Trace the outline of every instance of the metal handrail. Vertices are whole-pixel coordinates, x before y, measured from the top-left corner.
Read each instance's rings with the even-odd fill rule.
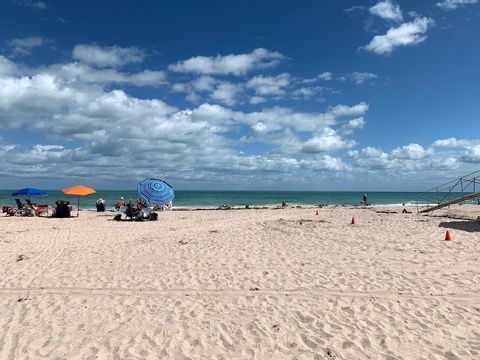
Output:
[[[419,200],[427,201],[427,203],[433,203],[438,205],[452,201],[452,193],[459,193],[460,197],[469,196],[465,194],[473,194],[477,192],[476,184],[480,184],[480,170],[468,174],[433,188],[422,193],[417,196],[417,212],[418,208]]]

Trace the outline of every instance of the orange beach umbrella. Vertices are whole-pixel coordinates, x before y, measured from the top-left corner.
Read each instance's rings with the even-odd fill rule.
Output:
[[[76,195],[77,197],[77,218],[79,215],[79,200],[80,196],[84,196],[92,194],[96,192],[94,189],[81,185],[76,185],[74,186],[62,189],[62,192],[68,195]]]

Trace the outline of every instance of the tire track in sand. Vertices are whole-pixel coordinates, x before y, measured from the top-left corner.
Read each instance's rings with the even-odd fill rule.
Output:
[[[49,244],[42,250],[40,254],[28,259],[29,263],[16,272],[12,275],[6,278],[0,288],[6,288],[9,283],[14,280],[19,280],[23,274],[33,267],[38,265],[38,261],[39,263],[47,254],[58,242],[60,230],[56,227],[53,227],[54,231],[51,236]]]
[[[16,358],[16,352],[18,347],[21,331],[21,327],[26,315],[26,306],[24,301],[13,300],[15,301],[15,303],[11,318],[8,324],[8,328],[0,344],[0,359],[5,359],[12,360]]]
[[[13,309],[11,318],[8,323],[8,328],[1,342],[0,353],[0,359],[5,359],[12,360],[16,358],[16,353],[18,346],[21,331],[21,327],[27,311],[25,302],[19,299],[27,299],[31,294],[30,287],[34,280],[46,272],[53,265],[56,260],[64,254],[65,250],[71,243],[71,231],[70,227],[66,226],[66,240],[65,245],[61,247],[46,265],[42,267],[42,262],[47,258],[50,251],[55,248],[59,243],[61,231],[56,227],[52,228],[55,230],[52,236],[50,243],[42,250],[40,254],[34,257],[30,263],[5,281],[0,291],[4,290],[8,291],[7,284],[13,279],[17,279],[31,268],[38,267],[42,269],[35,271],[33,276],[29,280],[25,289],[15,289],[11,288],[13,293],[14,291],[18,297],[18,293],[22,293],[22,297],[14,301],[16,302]]]
[[[0,294],[5,296],[16,295],[20,292],[26,292],[31,295],[73,295],[96,296],[137,296],[162,297],[166,295],[171,295],[199,297],[264,296],[276,296],[321,297],[371,298],[376,299],[434,299],[457,300],[480,302],[480,295],[476,293],[466,293],[458,294],[450,293],[412,294],[398,292],[376,291],[367,292],[355,291],[311,290],[232,290],[228,289],[210,290],[182,289],[164,289],[166,290],[147,288],[98,288],[76,287],[39,287],[35,288],[14,288],[0,289]]]
[[[55,262],[57,260],[62,256],[64,255],[66,249],[70,247],[72,241],[71,238],[71,229],[67,224],[65,227],[66,233],[65,237],[65,241],[61,242],[63,245],[48,262],[41,270],[36,272],[35,274],[30,280],[27,285],[27,287],[31,286],[32,283],[39,277],[49,270],[51,267]],[[43,257],[45,257],[47,252],[43,253]]]

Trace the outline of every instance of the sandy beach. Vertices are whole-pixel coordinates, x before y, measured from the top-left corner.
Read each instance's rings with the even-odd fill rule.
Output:
[[[313,208],[207,211],[162,211],[157,222],[115,222],[111,213],[82,212],[79,218],[67,219],[0,217],[0,359],[476,359],[480,358],[480,224],[474,220],[451,219],[454,208],[428,216],[401,213],[401,208],[375,207],[331,207],[320,208],[318,217]],[[444,241],[446,229],[450,231],[453,241]],[[467,215],[476,209],[462,208]]]

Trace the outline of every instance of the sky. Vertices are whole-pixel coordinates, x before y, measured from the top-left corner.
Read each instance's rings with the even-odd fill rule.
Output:
[[[480,0],[383,0],[377,1],[319,0],[99,1],[0,0],[0,188],[11,189],[27,186],[55,189],[79,183],[101,189],[129,189],[145,177],[163,178],[177,189],[218,190],[301,190],[421,191],[480,168]]]

